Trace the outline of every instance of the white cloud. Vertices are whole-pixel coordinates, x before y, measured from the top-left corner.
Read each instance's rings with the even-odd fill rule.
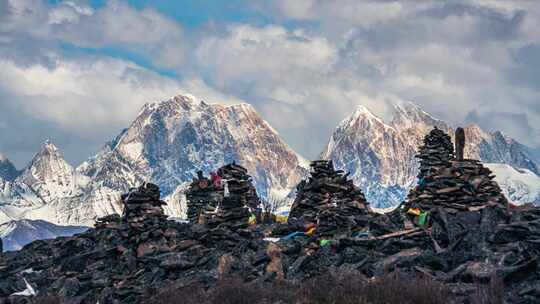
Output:
[[[299,30],[295,31],[290,31],[278,26],[268,26],[261,28],[245,25],[237,25],[229,27],[225,35],[221,37],[215,36],[203,39],[196,51],[199,66],[208,69],[220,87],[234,86],[238,82],[247,84],[256,82],[260,88],[264,87],[263,92],[269,96],[274,92],[284,92],[283,88],[276,88],[277,84],[287,82],[291,79],[299,76],[303,77],[311,74],[313,78],[319,75],[323,75],[330,70],[337,57],[336,49],[328,43],[327,39],[320,37],[312,37]]]
[[[50,69],[39,65],[20,67],[9,61],[0,61],[3,68],[0,72],[0,90],[16,98],[12,101],[17,103],[28,115],[38,119],[52,122],[80,135],[90,133],[98,129],[113,129],[126,126],[134,117],[144,103],[165,99],[171,96],[189,93],[211,102],[226,103],[240,102],[240,100],[219,93],[207,86],[200,79],[189,79],[179,82],[159,75],[131,63],[119,60],[100,57],[84,60],[70,60],[58,58],[55,67]]]
[[[540,145],[540,113],[538,81],[539,74],[533,69],[536,46],[520,52],[529,45],[540,46],[540,4],[532,1],[502,1],[480,0],[444,2],[438,1],[335,1],[301,0],[271,2],[274,7],[265,11],[280,14],[268,16],[275,24],[259,25],[226,23],[192,31],[151,8],[136,9],[123,2],[112,0],[100,8],[92,9],[81,0],[54,5],[24,0],[9,0],[13,7],[8,13],[0,11],[0,59],[6,67],[0,74],[0,87],[15,97],[29,115],[59,124],[66,129],[89,132],[103,124],[110,129],[126,125],[142,103],[178,93],[181,89],[212,102],[227,102],[240,99],[252,102],[292,146],[310,158],[316,156],[339,121],[351,112],[357,104],[364,104],[382,116],[387,116],[391,104],[403,100],[413,100],[438,117],[460,124],[472,117],[486,127],[500,129],[528,144]],[[180,73],[186,80],[178,81],[158,75],[132,63],[103,57],[65,58],[56,46],[58,41],[90,48],[115,47],[143,56],[153,64]],[[504,124],[497,125],[491,117],[499,117]]]

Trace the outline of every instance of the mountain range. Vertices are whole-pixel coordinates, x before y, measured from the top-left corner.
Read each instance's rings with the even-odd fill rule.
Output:
[[[207,174],[226,163],[234,161],[247,168],[260,195],[264,197],[284,197],[291,193],[296,185],[309,171],[308,162],[285,143],[276,131],[249,104],[223,105],[206,103],[192,96],[179,95],[167,100],[145,104],[131,124],[100,150],[97,154],[75,168],[66,162],[55,145],[48,141],[21,172],[4,156],[0,156],[0,223],[23,219],[44,220],[57,225],[74,225],[91,226],[98,217],[123,211],[118,195],[145,181],[151,181],[160,185],[164,198],[167,202],[166,213],[173,217],[185,217],[186,205],[184,193],[189,183],[199,170]],[[386,122],[361,105],[339,124],[320,156],[325,159],[332,159],[337,168],[350,172],[353,179],[363,190],[372,206],[382,208],[393,206],[402,201],[410,188],[415,184],[418,164],[414,156],[425,135],[435,126],[453,134],[452,126],[428,114],[415,104],[406,103],[395,106],[393,117]],[[494,164],[496,174],[502,176],[500,182],[509,197],[517,203],[540,202],[540,190],[538,156],[525,146],[499,132],[487,132],[474,125],[465,127],[467,140],[466,156]]]

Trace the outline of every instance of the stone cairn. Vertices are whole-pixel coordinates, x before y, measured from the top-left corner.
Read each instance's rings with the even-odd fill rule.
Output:
[[[249,209],[250,213],[256,216],[259,221],[261,214],[261,203],[255,188],[252,183],[252,180],[246,169],[234,163],[229,164],[218,169],[217,174],[224,180],[233,182],[228,184],[228,189],[231,194],[239,195],[244,203]]]
[[[420,180],[442,168],[450,167],[450,162],[454,156],[454,151],[452,142],[450,136],[436,127],[424,138],[424,145],[419,148],[419,154],[415,157],[419,159],[420,165],[418,177]]]
[[[132,188],[129,192],[122,195],[121,199],[124,205],[124,211],[121,218],[117,215],[110,215],[97,220],[95,226],[98,229],[116,229],[120,230],[122,235],[125,239],[126,251],[130,248],[135,248],[137,257],[141,257],[150,253],[154,253],[163,250],[167,250],[167,245],[164,237],[163,224],[167,221],[167,217],[164,213],[163,206],[167,204],[160,199],[160,191],[157,185],[149,183],[145,183],[137,188]]]
[[[145,183],[138,188],[131,189],[128,193],[122,195],[122,200],[124,204],[124,211],[123,215],[124,219],[133,230],[138,231],[148,231],[154,228],[159,228],[162,221],[166,220],[167,217],[164,213],[162,206],[166,205],[165,201],[160,200],[160,190],[157,185],[149,183]]]
[[[369,205],[366,200],[361,190],[353,184],[352,180],[348,180],[348,174],[344,174],[342,170],[335,171],[332,161],[320,160],[311,162],[311,176],[308,181],[302,181],[297,187],[297,196],[292,206],[288,221],[290,225],[301,227],[307,227],[311,224],[317,224],[316,230],[317,236],[326,237],[330,237],[338,235],[346,235],[352,232],[351,229],[361,229],[368,226]]]
[[[480,161],[474,160],[465,160],[461,161],[451,161],[451,168],[444,168],[426,177],[423,182],[410,192],[408,200],[412,207],[417,206],[424,210],[430,210],[440,207],[447,209],[451,214],[460,211],[469,211],[478,210],[487,206],[496,206],[507,208],[508,203],[497,183],[493,179],[494,177],[489,169],[483,166]]]
[[[233,163],[222,167],[218,169],[217,174],[223,178],[225,188],[223,198],[218,207],[216,214],[208,222],[209,227],[227,228],[233,230],[245,228],[248,226],[248,222],[250,215],[250,205],[255,209],[258,208],[259,200],[257,196],[256,191],[252,183],[251,178],[247,173],[246,169]]]
[[[196,179],[194,177],[186,194],[187,202],[188,200],[187,218],[190,223],[204,223],[206,220],[205,216],[210,216],[215,213],[216,207],[223,198],[224,187],[220,179],[215,175],[213,175],[213,181],[203,176],[202,171],[198,171]]]
[[[187,193],[188,207],[188,218],[191,223],[204,223],[213,228],[218,227],[227,227],[233,229],[243,228],[247,227],[249,218],[251,214],[260,215],[260,202],[250,176],[247,173],[246,169],[234,163],[219,168],[216,172],[211,174],[211,178],[209,179],[203,176],[201,172],[198,173],[198,177],[193,181]]]
[[[468,229],[483,222],[491,222],[491,226],[508,218],[508,202],[497,183],[493,180],[494,176],[490,170],[482,165],[481,161],[468,159],[458,160],[448,160],[448,168],[446,165],[420,179],[419,184],[409,193],[406,205],[406,210],[416,210],[429,213],[441,229],[445,230],[444,235],[454,237],[464,230],[464,226]],[[442,151],[437,155],[442,155],[441,159],[435,159],[429,149],[423,149],[420,153],[419,159],[432,159],[434,164],[446,164],[449,147],[447,143],[448,135],[442,135],[440,130],[433,130],[426,138],[426,142],[438,142],[447,149],[447,153],[443,155]],[[463,155],[464,137],[458,130],[457,137],[461,142],[455,146],[459,148],[458,155]],[[431,172],[426,168],[425,173]]]

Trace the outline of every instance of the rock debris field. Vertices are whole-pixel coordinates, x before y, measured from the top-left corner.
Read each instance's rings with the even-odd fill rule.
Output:
[[[228,164],[206,178],[201,172],[194,179],[188,191],[188,223],[169,221],[164,214],[158,186],[148,183],[123,194],[124,214],[106,216],[96,221],[95,228],[74,236],[33,242],[19,251],[1,253],[0,258],[0,298],[9,298],[15,303],[28,303],[33,296],[54,295],[69,303],[143,303],[153,291],[173,284],[188,285],[194,282],[210,288],[223,278],[235,276],[247,282],[278,281],[298,282],[330,273],[351,273],[368,278],[376,278],[394,271],[405,277],[425,277],[445,284],[452,292],[456,303],[466,303],[479,284],[487,284],[496,279],[504,282],[505,300],[509,303],[540,303],[540,209],[532,206],[512,206],[502,194],[490,171],[476,160],[456,159],[455,155],[462,155],[462,143],[454,149],[449,136],[436,128],[427,136],[418,156],[421,166],[418,184],[409,194],[408,199],[390,213],[379,214],[372,211],[361,190],[353,184],[346,173],[335,169],[331,161],[312,161],[310,176],[297,186],[295,199],[287,223],[259,224],[254,223],[261,215],[259,200],[246,169],[236,164]]]

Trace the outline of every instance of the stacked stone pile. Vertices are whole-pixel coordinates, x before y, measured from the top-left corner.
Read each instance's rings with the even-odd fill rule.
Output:
[[[353,229],[365,229],[368,225],[369,206],[361,190],[353,184],[352,180],[348,180],[347,175],[342,171],[335,171],[332,161],[320,160],[311,163],[311,175],[308,181],[302,181],[297,188],[297,196],[292,206],[289,218],[289,224],[300,227],[315,223],[317,226],[317,235],[327,237],[349,234]]]
[[[196,178],[194,178],[186,194],[188,202],[187,218],[190,223],[198,223],[205,222],[207,217],[211,217],[215,212],[217,206],[223,199],[223,184],[218,179],[213,181],[204,176],[203,175],[202,171],[199,171]]]
[[[231,181],[228,185],[228,189],[231,194],[238,195],[243,202],[248,207],[250,212],[260,219],[261,212],[260,201],[255,188],[252,183],[251,177],[248,174],[247,170],[241,166],[234,163],[229,164],[218,169],[217,173],[224,181]]]
[[[420,179],[417,187],[410,191],[405,209],[409,215],[415,211],[429,217],[425,225],[432,226],[434,239],[442,246],[446,246],[460,239],[467,231],[472,229],[474,233],[468,233],[469,237],[474,238],[481,244],[494,231],[499,223],[504,223],[509,220],[508,203],[497,183],[493,179],[492,172],[476,160],[449,160],[449,166],[442,167]],[[463,155],[464,139],[463,134],[458,134],[461,139],[458,145],[458,154]],[[438,138],[447,138],[439,133]],[[424,149],[423,153],[430,153]],[[431,133],[426,138],[432,137]],[[428,159],[427,155],[423,159]]]
[[[246,228],[248,224],[250,213],[247,203],[251,195],[250,193],[253,186],[248,178],[244,175],[237,175],[235,176],[228,176],[229,178],[225,179],[227,191],[219,205],[218,209],[214,217],[213,217],[208,221],[208,225],[213,228],[227,228],[233,230]]]
[[[417,207],[423,210],[431,211],[440,207],[444,208],[450,213],[455,213],[459,211],[476,211],[489,206],[498,207],[504,209],[508,208],[508,202],[497,183],[493,180],[494,176],[490,170],[482,165],[479,161],[473,160],[465,160],[463,161],[451,161],[451,167],[442,169],[424,178],[421,184],[420,184],[409,193],[408,200],[410,207]]]
[[[158,186],[150,183],[146,183],[138,188],[131,189],[129,193],[122,195],[122,200],[124,204],[124,220],[128,223],[129,227],[135,231],[147,231],[160,225],[167,217],[164,213],[163,206],[167,204],[160,199],[160,191]]]
[[[420,164],[418,178],[421,179],[439,170],[439,169],[449,167],[450,163],[454,156],[454,148],[450,136],[443,131],[435,127],[424,139],[424,145],[420,147],[418,155],[416,156],[419,160]]]
[[[203,176],[202,172],[198,172],[198,177],[193,180],[186,194],[188,203],[188,220],[192,223],[207,223],[214,227],[227,222],[234,227],[241,222],[241,226],[247,224],[250,214],[259,217],[261,212],[259,199],[252,181],[245,168],[234,163],[232,163],[219,168],[216,172],[211,174],[211,178],[209,179]]]

